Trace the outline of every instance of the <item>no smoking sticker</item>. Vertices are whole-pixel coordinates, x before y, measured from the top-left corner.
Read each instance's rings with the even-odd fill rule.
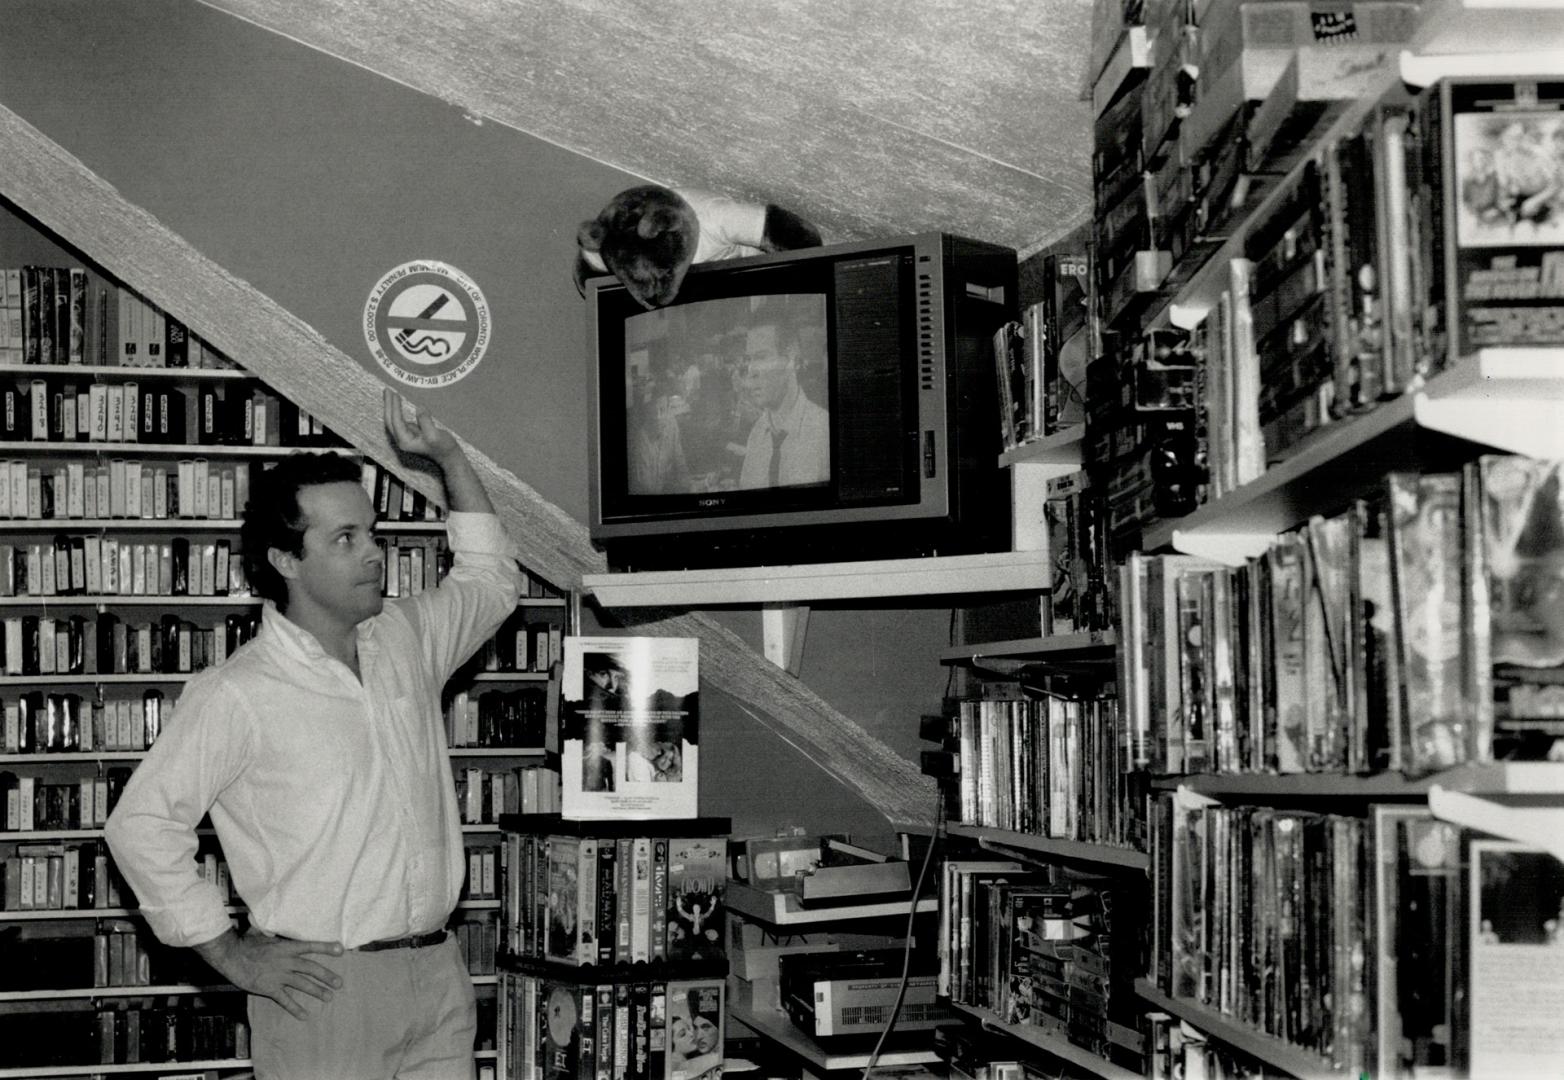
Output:
[[[489,307],[480,289],[469,277],[450,265],[433,261],[412,261],[397,267],[377,281],[366,303],[363,326],[366,344],[379,365],[391,376],[406,385],[428,388],[447,386],[463,378],[477,365],[486,349],[491,331]]]

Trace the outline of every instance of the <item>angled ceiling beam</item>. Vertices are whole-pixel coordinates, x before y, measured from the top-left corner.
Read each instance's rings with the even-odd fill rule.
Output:
[[[383,427],[381,400],[384,384],[312,328],[252,286],[225,271],[16,114],[0,106],[0,195],[119,281],[134,283],[137,291],[280,392],[300,404],[367,457],[406,475],[425,495],[440,499],[435,481],[420,471],[407,472],[390,446]],[[702,614],[625,612],[626,621],[642,632],[699,638],[703,681],[735,698],[746,711],[899,825],[931,822],[935,787],[916,767],[726,629]],[[584,526],[466,441],[462,442],[531,570],[559,588],[580,592],[582,573],[604,571],[604,559],[592,546]]]
[[[375,0],[203,0],[206,5],[462,108],[473,120],[494,121],[657,183],[702,188],[784,204],[816,222],[828,242],[940,230],[1015,247],[1024,257],[1083,224],[1091,210],[1091,112],[1078,91],[1089,35],[1092,0],[922,0],[907,6],[791,0],[739,5],[719,0],[432,0],[388,8]]]

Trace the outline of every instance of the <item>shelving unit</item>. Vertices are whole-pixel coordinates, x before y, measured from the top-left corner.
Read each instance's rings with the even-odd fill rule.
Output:
[[[846,920],[909,916],[912,905],[910,899],[890,899],[878,902],[837,904],[808,907],[802,905],[794,893],[762,890],[741,882],[729,881],[727,899],[729,910],[778,927],[793,927],[840,922]],[[938,910],[938,900],[926,897],[918,901],[917,913],[932,913]]]
[[[1225,1043],[1299,1080],[1349,1080],[1351,1073],[1332,1068],[1324,1058],[1253,1029],[1201,1004],[1167,996],[1143,978],[1135,983],[1137,993],[1151,1006],[1188,1022]]]
[[[1129,848],[1050,837],[1008,830],[952,823],[946,827],[950,834],[975,839],[984,847],[1006,855],[1022,855],[1044,860],[1062,860],[1081,865],[1135,870],[1143,873],[1149,870],[1150,860],[1146,854]]]
[[[696,607],[811,602],[889,597],[1035,590],[1048,587],[1048,566],[1039,551],[1021,552],[725,569],[584,575],[583,587],[607,607],[667,606]]]
[[[644,1061],[648,1046],[665,1055],[670,1076],[679,1068],[702,1072],[721,1060],[722,1046],[701,1047],[701,1030],[717,1043],[726,1014],[727,941],[721,931],[728,817],[570,820],[558,814],[507,814],[500,819],[505,835],[500,888],[497,1061],[502,1075],[516,1076],[537,1061],[580,1061],[582,1073],[625,1070],[621,1052]]]
[[[203,994],[239,992],[237,987],[222,983],[203,985],[177,983],[167,984],[92,987],[21,991],[0,991],[0,1002],[38,1002],[124,998],[187,996]]]
[[[903,923],[911,917],[938,913],[939,905],[937,897],[922,897],[915,905],[911,897],[804,907],[794,893],[760,888],[731,878],[727,884],[727,904],[731,917],[762,924],[767,930],[777,934],[828,932],[834,927],[859,926],[866,920],[893,920]],[[863,1069],[869,1062],[875,1036],[848,1035],[818,1041],[771,1002],[756,1001],[755,988],[764,983],[729,977],[730,1015],[769,1044],[803,1062],[813,1072],[826,1074],[851,1069]],[[940,1060],[919,1032],[908,1031],[893,1039],[876,1060],[878,1065],[889,1066],[933,1063]],[[746,979],[759,977],[748,973]]]
[[[1061,635],[978,643],[947,648],[939,654],[940,663],[958,664],[989,659],[1031,659],[1061,661],[1090,659],[1113,661],[1118,640],[1115,631],[1089,631]]]
[[[1010,1023],[1004,1020],[991,1010],[958,1003],[952,1007],[980,1022],[984,1028],[1010,1035],[1102,1080],[1140,1080],[1141,1074],[1127,1070],[1034,1025]]]
[[[1547,762],[1496,762],[1463,765],[1424,777],[1408,777],[1398,771],[1365,775],[1325,773],[1264,774],[1194,774],[1153,779],[1152,787],[1166,789],[1182,786],[1203,795],[1216,797],[1342,800],[1393,800],[1426,798],[1435,787],[1476,796],[1501,796],[1518,795],[1545,796],[1564,795],[1564,764]]]
[[[208,542],[225,541],[237,559],[242,522],[236,514],[196,517],[173,513],[155,518],[146,503],[128,508],[128,516],[104,516],[109,508],[80,490],[85,507],[68,517],[75,504],[61,485],[65,477],[93,479],[94,467],[120,458],[160,467],[174,483],[181,460],[204,460],[211,465],[256,470],[299,449],[336,450],[358,459],[359,453],[328,434],[290,439],[304,446],[199,441],[195,421],[205,393],[219,394],[234,409],[263,390],[270,405],[283,400],[252,374],[236,367],[167,367],[0,362],[0,389],[19,388],[18,410],[24,435],[32,418],[31,385],[40,379],[51,392],[65,386],[62,402],[75,390],[82,414],[88,409],[88,388],[135,383],[142,393],[180,390],[185,431],[190,441],[174,442],[69,438],[0,439],[0,459],[40,465],[44,478],[57,468],[53,504],[35,494],[12,516],[0,517],[0,538],[20,549],[47,544],[52,536],[99,537],[138,545],[183,536]],[[0,597],[0,608],[8,617],[85,615],[90,624],[94,613],[119,613],[129,623],[145,623],[165,611],[223,634],[225,613],[254,614],[262,601],[251,595],[163,595],[134,591],[128,577],[121,592],[86,592],[79,579],[52,586],[32,581],[33,593]],[[142,688],[164,688],[163,717],[167,719],[192,671],[130,671],[93,673],[90,654],[83,673],[0,674],[0,693],[9,703],[27,691],[76,695],[85,702],[97,692],[109,698],[139,697]],[[0,1012],[26,1015],[86,1010],[133,1007],[138,1000],[227,992],[231,1000],[234,988],[179,983],[171,985],[15,990],[0,993]],[[142,917],[127,894],[117,906],[85,908],[43,907],[0,911],[9,939],[40,942],[91,935],[106,919],[140,923]],[[148,755],[144,749],[102,749],[0,753],[0,770],[64,786],[110,766],[133,768]],[[119,288],[76,254],[19,217],[0,212],[7,266],[86,266],[90,288]],[[0,1077],[157,1073],[215,1070],[227,1077],[249,1067],[248,1059],[0,1068]],[[46,844],[100,850],[103,828],[0,830],[0,862],[19,858],[19,845],[34,859]],[[451,768],[495,774],[514,766],[547,765],[547,752],[541,745],[518,747],[472,746],[450,750]],[[487,692],[511,687],[548,687],[552,675],[544,662],[536,671],[460,671],[448,691]],[[577,608],[572,597],[543,593],[534,583],[533,595],[522,597],[517,606],[527,624],[549,623],[564,633],[573,632]],[[447,529],[443,521],[422,519],[377,521],[376,532],[394,544],[430,546]],[[495,920],[500,905],[497,897],[459,901],[451,926]],[[497,824],[463,827],[469,851],[495,843]],[[56,437],[74,412],[51,398],[51,427]],[[497,977],[480,973],[472,977],[480,995],[492,997]],[[110,298],[108,324],[110,355],[117,355],[115,300]],[[212,829],[196,830],[204,852],[215,842]],[[241,921],[249,914],[244,904],[232,904],[228,913]],[[477,1052],[480,1062],[495,1059],[491,1049]],[[79,418],[70,420],[78,436],[86,430]],[[216,414],[225,423],[231,410],[225,407]],[[59,409],[60,428],[53,428],[54,408]],[[84,647],[93,649],[90,625]],[[5,1062],[29,1060],[9,1053]],[[382,517],[399,517],[400,506]],[[98,492],[111,494],[100,479]],[[225,592],[230,581],[214,584]]]
[[[1426,451],[1415,436],[1420,429],[1541,458],[1564,456],[1564,379],[1559,373],[1556,358],[1547,350],[1490,350],[1469,357],[1430,379],[1420,391],[1384,402],[1372,411],[1326,426],[1296,453],[1269,469],[1258,479],[1184,517],[1159,523],[1142,538],[1145,551],[1171,549],[1237,565],[1268,548],[1277,533],[1305,521],[1311,514],[1336,512],[1350,499],[1382,481],[1384,473],[1398,469],[1417,470],[1426,462]]]
[[[127,1064],[92,1064],[49,1066],[26,1068],[0,1068],[0,1080],[32,1080],[36,1078],[96,1076],[101,1075],[133,1075],[153,1073],[166,1073],[173,1069],[182,1072],[201,1072],[207,1070],[219,1070],[226,1071],[250,1068],[253,1062],[246,1059],[210,1059],[185,1062],[150,1062]]]
[[[729,1007],[730,1018],[764,1038],[770,1044],[799,1059],[818,1072],[861,1070],[869,1064],[870,1049],[845,1051],[822,1048],[818,1043],[796,1027],[787,1017],[768,1009],[732,1002]],[[876,1062],[881,1066],[930,1064],[940,1061],[938,1054],[929,1049],[902,1049],[883,1050]]]

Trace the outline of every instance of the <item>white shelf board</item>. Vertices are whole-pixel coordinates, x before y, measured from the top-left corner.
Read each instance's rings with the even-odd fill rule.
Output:
[[[23,922],[66,921],[77,921],[85,919],[116,918],[130,918],[139,917],[139,910],[118,907],[113,908],[17,910],[0,911],[0,923]],[[0,834],[0,836],[8,836],[12,834]]]
[[[353,457],[350,448],[335,446],[264,446],[233,444],[181,444],[129,442],[41,440],[37,441],[0,441],[0,454],[47,458],[68,455],[103,456],[133,456],[137,455],[216,459],[253,457],[258,458],[281,458],[302,450],[338,451]]]
[[[242,381],[259,382],[258,377],[240,369],[162,367],[141,367],[113,365],[0,363],[0,373],[24,374],[34,378],[46,378],[52,375],[64,375],[74,378],[84,376],[118,376],[127,381],[137,382],[150,378],[164,378],[182,381]]]
[[[1482,349],[1429,382],[1426,388],[1413,395],[1414,419],[1423,427],[1520,454],[1547,459],[1564,458],[1564,349],[1552,348]]]
[[[1091,631],[1085,632],[989,642],[974,643],[946,648],[939,653],[939,662],[949,664],[962,663],[990,658],[1009,659],[1061,659],[1079,654],[1111,656],[1117,642],[1117,635],[1112,631]]]
[[[1541,45],[1524,49],[1457,53],[1420,53],[1405,49],[1400,53],[1398,63],[1400,75],[1404,82],[1415,87],[1426,87],[1441,78],[1451,76],[1475,76],[1499,80],[1512,80],[1522,76],[1556,78],[1564,74],[1564,50]],[[1551,20],[1564,20],[1564,16],[1556,13],[1545,16]],[[1536,41],[1546,41],[1540,36]]]
[[[609,608],[647,606],[704,607],[725,605],[803,602],[903,596],[1042,590],[1050,585],[1050,569],[1044,551],[1027,551],[954,556],[941,556],[870,561],[719,569],[584,575],[582,587]]]
[[[1337,421],[1315,433],[1296,454],[1268,469],[1262,476],[1183,517],[1159,523],[1145,534],[1143,547],[1150,551],[1168,547],[1234,564],[1267,549],[1277,533],[1303,523],[1312,514],[1338,514],[1355,495],[1381,482],[1385,472],[1399,468],[1419,470],[1418,448],[1412,434],[1419,427],[1510,451],[1545,456],[1564,456],[1564,349],[1489,349],[1459,360],[1412,393],[1386,401],[1367,413]]]
[[[910,899],[897,899],[866,903],[846,903],[804,907],[793,893],[761,890],[744,883],[729,880],[725,897],[727,909],[775,925],[798,925],[891,916],[906,917],[909,913]],[[938,911],[938,898],[926,897],[918,901],[918,913]]]
[[[952,1007],[978,1020],[986,1028],[1006,1033],[1103,1080],[1140,1080],[1140,1074],[1116,1065],[1088,1050],[1071,1043],[1062,1036],[1050,1033],[1035,1025],[1009,1023],[991,1010],[961,1003],[951,1002]]]
[[[122,918],[126,919],[142,917],[139,909],[116,907],[108,908],[55,909],[0,912],[0,922],[49,921],[77,921],[87,919]],[[247,910],[243,905],[232,904],[224,906],[228,914],[242,914]],[[15,834],[0,834],[0,841],[6,837]]]
[[[1184,1020],[1225,1044],[1241,1050],[1253,1057],[1300,1080],[1345,1080],[1354,1074],[1333,1068],[1325,1058],[1309,1050],[1291,1045],[1199,1003],[1167,996],[1146,979],[1135,979],[1135,990],[1141,998],[1158,1009]]]
[[[548,751],[542,747],[483,747],[450,747],[447,752],[449,757],[478,759],[495,758],[521,758],[544,757]]]
[[[1152,781],[1153,788],[1164,789],[1183,786],[1203,795],[1251,798],[1284,798],[1315,797],[1325,799],[1356,798],[1373,799],[1425,797],[1435,788],[1477,796],[1509,795],[1554,796],[1564,794],[1564,763],[1544,762],[1496,762],[1461,765],[1423,777],[1409,777],[1396,771],[1365,775],[1333,773],[1272,773],[1206,774],[1160,777]]]
[[[1082,464],[1082,447],[1084,440],[1084,424],[1076,424],[1042,438],[1024,443],[1003,452],[998,459],[1001,467],[1021,464],[1030,464],[1068,466],[1079,468]]]
[[[29,1080],[33,1078],[94,1076],[105,1075],[126,1075],[152,1073],[171,1075],[203,1072],[209,1070],[222,1070],[248,1068],[252,1063],[249,1058],[239,1059],[204,1059],[192,1061],[126,1063],[118,1064],[94,1064],[0,1068],[0,1078],[15,1078]]]
[[[262,602],[261,598],[253,596],[181,595],[127,595],[93,594],[30,595],[0,597],[0,607],[104,607],[246,607],[259,606]]]
[[[868,1064],[870,1054],[868,1049],[860,1052],[844,1052],[824,1049],[783,1014],[764,1008],[754,1008],[730,1001],[728,1005],[728,1016],[807,1061],[817,1069],[830,1070],[861,1069]],[[936,1052],[931,1048],[913,1050],[903,1049],[883,1051],[876,1062],[880,1066],[930,1064],[940,1061]]]
[[[0,677],[0,686],[69,685],[96,685],[182,683],[187,682],[193,677],[193,673],[175,673],[137,672],[133,673],[5,675]]]
[[[142,760],[146,755],[146,750],[114,749],[55,752],[40,752],[17,754],[0,753],[0,768],[16,763],[43,764],[91,763],[110,761],[123,761]]]
[[[0,1002],[71,1000],[103,998],[130,998],[219,993],[242,993],[239,988],[230,984],[199,985],[187,984],[156,984],[158,985],[72,988],[68,989],[46,989],[0,992]]]
[[[190,532],[205,531],[238,532],[242,523],[237,519],[174,517],[152,518],[133,517],[117,518],[77,518],[63,517],[41,518],[0,518],[0,532],[44,531],[57,533],[65,530],[89,532],[124,531],[169,531]]]
[[[1149,869],[1150,861],[1148,854],[1128,848],[1039,835],[989,827],[954,823],[946,826],[949,833],[978,839],[986,846],[997,845],[1004,848],[1104,866],[1132,869],[1144,872]]]

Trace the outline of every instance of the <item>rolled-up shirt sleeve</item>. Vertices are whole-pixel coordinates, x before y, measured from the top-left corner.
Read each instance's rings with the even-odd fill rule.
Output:
[[[434,678],[441,685],[486,640],[515,608],[525,577],[517,562],[517,547],[496,515],[488,513],[451,511],[447,520],[447,537],[454,558],[451,571],[439,586],[405,602],[404,610],[415,624]]]
[[[105,826],[105,837],[119,871],[133,891],[149,926],[160,941],[172,946],[194,946],[218,937],[231,926],[225,898],[214,883],[202,879],[195,860],[198,844],[195,829],[222,790],[242,769],[250,749],[250,727],[246,710],[234,694],[200,677],[189,683],[179,703],[145,759],[133,773]]]

